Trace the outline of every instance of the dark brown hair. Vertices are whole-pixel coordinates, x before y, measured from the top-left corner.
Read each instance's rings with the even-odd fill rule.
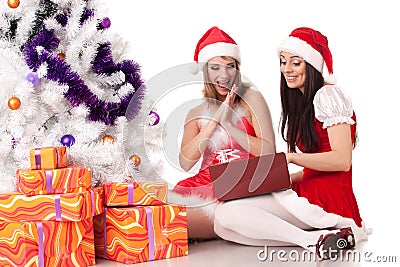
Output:
[[[283,138],[287,143],[289,152],[296,152],[296,146],[300,139],[306,153],[309,153],[317,150],[319,146],[319,139],[317,135],[314,123],[314,118],[315,114],[314,110],[313,101],[315,95],[318,90],[324,86],[324,80],[322,74],[309,64],[306,61],[306,73],[304,89],[304,94],[299,89],[289,88],[282,73],[281,74],[281,80],[280,89],[282,110],[280,131]]]

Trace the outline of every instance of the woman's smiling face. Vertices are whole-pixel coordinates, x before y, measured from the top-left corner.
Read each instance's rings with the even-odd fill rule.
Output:
[[[207,69],[209,77],[209,81],[213,84],[218,94],[222,96],[226,96],[231,89],[234,83],[237,74],[236,63],[235,59],[228,57],[223,58],[221,57],[214,57],[209,60],[207,65]]]
[[[289,88],[300,89],[304,93],[305,80],[306,76],[306,62],[300,57],[290,53],[282,51],[280,54],[280,69],[286,80],[286,82]]]

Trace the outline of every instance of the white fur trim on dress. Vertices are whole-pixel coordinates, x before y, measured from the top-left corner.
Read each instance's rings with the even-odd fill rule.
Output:
[[[215,149],[219,149],[226,148],[230,141],[230,140],[229,136],[227,132],[222,126],[218,124],[215,129],[212,135],[209,139],[208,147],[214,150]],[[231,123],[232,121],[232,124],[237,125],[238,121],[245,116],[245,109],[239,106],[237,106],[233,108]],[[211,120],[212,116],[212,112],[208,109],[206,111],[198,121],[198,125],[200,129],[203,127]]]
[[[215,214],[215,210],[219,202],[218,200],[210,198],[202,198],[199,196],[193,195],[187,196],[183,196],[172,191],[168,191],[168,203],[170,204],[181,205],[185,205],[187,209],[194,208],[200,208],[207,217],[209,217],[211,221],[214,221]]]
[[[283,40],[278,48],[278,56],[280,56],[280,52],[285,51],[296,55],[302,58],[311,65],[317,70],[321,73],[323,73],[324,60],[321,54],[310,45],[306,42],[298,38],[294,37],[288,37]]]
[[[241,57],[239,47],[235,44],[222,42],[218,42],[206,46],[202,49],[200,51],[198,55],[198,62],[208,62],[208,60],[214,57],[221,56],[229,56],[236,59],[240,64],[241,60]]]

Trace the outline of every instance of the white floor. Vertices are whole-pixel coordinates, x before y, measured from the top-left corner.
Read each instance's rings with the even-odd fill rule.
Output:
[[[320,261],[313,258],[307,258],[309,254],[305,254],[303,249],[296,247],[268,247],[268,258],[265,259],[265,254],[261,252],[260,256],[264,260],[260,260],[258,256],[260,250],[266,250],[262,247],[253,247],[240,245],[222,240],[216,240],[199,242],[189,244],[189,255],[184,257],[161,260],[130,265],[127,265],[102,259],[96,259],[96,266],[103,266],[120,267],[125,266],[148,267],[173,267],[177,266],[182,267],[201,267],[205,266],[210,267],[249,267],[258,266],[341,266],[345,267],[374,266],[399,266],[400,260],[400,253],[394,250],[395,246],[390,247],[390,242],[395,245],[396,240],[378,238],[373,233],[370,237],[368,241],[357,244],[356,249],[346,256],[335,261],[331,260]],[[302,259],[302,254],[307,256]],[[393,250],[395,253],[388,252]]]
[[[371,168],[371,176],[377,179],[356,180],[355,186],[361,214],[366,226],[373,229],[368,241],[356,245],[355,251],[360,257],[347,260],[325,261],[291,260],[296,256],[296,252],[301,255],[303,249],[296,247],[270,247],[267,251],[275,250],[274,258],[261,261],[257,258],[258,251],[264,247],[250,247],[219,240],[201,242],[196,244],[189,244],[189,256],[130,265],[128,265],[96,258],[97,266],[118,267],[126,266],[145,267],[225,267],[281,266],[308,266],[312,267],[319,266],[358,267],[393,267],[400,266],[400,240],[399,213],[400,195],[399,190],[400,186],[398,170],[390,170],[390,168],[381,168],[378,173],[378,168]],[[277,254],[278,250],[284,250],[286,254],[280,254],[283,259],[279,260]]]

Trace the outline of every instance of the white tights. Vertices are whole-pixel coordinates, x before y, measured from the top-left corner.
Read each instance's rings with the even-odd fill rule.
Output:
[[[315,205],[310,204],[305,198],[300,198],[293,190],[286,190],[286,191],[224,202],[218,205],[215,212],[214,231],[223,239],[247,245],[260,246],[279,246],[298,245],[306,249],[315,251],[315,247],[309,247],[316,244],[321,234],[326,234],[331,231],[322,229],[326,228],[340,228],[350,226],[355,232],[357,241],[357,234],[360,230],[352,219],[344,218],[338,215],[326,212],[321,208]]]

